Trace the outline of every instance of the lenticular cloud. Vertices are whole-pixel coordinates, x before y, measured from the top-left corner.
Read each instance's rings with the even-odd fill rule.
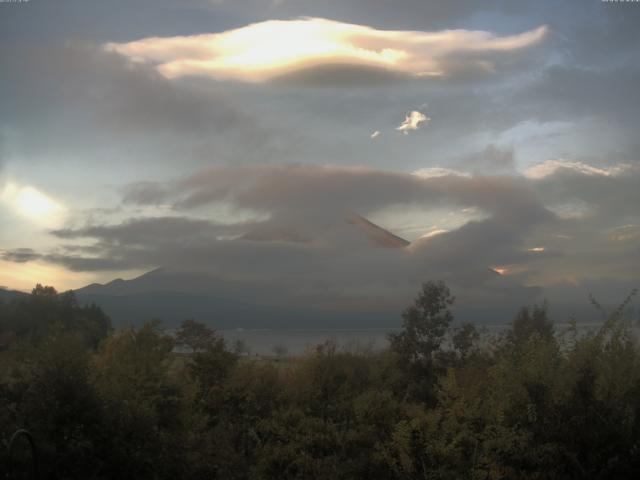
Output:
[[[106,43],[104,49],[123,55],[135,62],[151,63],[164,76],[171,79],[189,76],[201,76],[215,79],[259,83],[314,68],[332,67],[336,69],[357,67],[379,69],[395,75],[410,77],[431,77],[454,76],[460,69],[460,58],[464,58],[467,69],[478,69],[488,72],[493,71],[495,57],[538,44],[545,37],[548,29],[544,26],[515,35],[501,37],[485,31],[449,30],[434,32],[381,30],[370,27],[317,18],[305,18],[285,21],[277,20],[266,21],[219,33],[169,37],[152,37],[126,43]]]

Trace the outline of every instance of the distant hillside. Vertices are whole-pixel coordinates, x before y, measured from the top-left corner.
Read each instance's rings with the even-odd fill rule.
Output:
[[[28,295],[27,293],[13,290],[3,289],[5,288],[0,288],[0,300],[8,301],[9,300],[16,298],[24,297],[24,296]]]
[[[222,298],[204,293],[190,293],[171,291],[155,291],[126,294],[108,294],[95,293],[96,288],[92,285],[93,292],[76,291],[79,300],[84,303],[93,302],[100,306],[111,318],[115,325],[139,325],[148,320],[159,319],[167,326],[175,326],[184,319],[193,318],[220,329],[248,328],[253,329],[294,328],[364,328],[397,326],[399,322],[399,313],[397,309],[382,311],[331,311],[312,309],[296,309],[247,303],[231,299]]]

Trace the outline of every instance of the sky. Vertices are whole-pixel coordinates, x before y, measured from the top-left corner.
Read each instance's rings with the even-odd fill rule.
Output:
[[[308,0],[31,0],[0,3],[0,285],[26,291],[39,281],[64,290],[120,277],[131,278],[158,267],[206,272],[222,282],[240,282],[259,292],[269,285],[280,292],[281,302],[364,302],[406,296],[426,279],[446,279],[467,302],[536,301],[543,297],[583,302],[589,292],[615,303],[640,284],[640,141],[637,134],[640,109],[640,2],[486,0],[345,0],[320,2]],[[372,246],[343,225],[354,212],[412,243],[406,248],[393,250]]]

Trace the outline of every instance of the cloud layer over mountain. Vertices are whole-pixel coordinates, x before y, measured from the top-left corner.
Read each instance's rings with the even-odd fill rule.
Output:
[[[481,176],[449,174],[428,177],[359,167],[304,165],[215,166],[177,181],[134,183],[123,189],[124,204],[150,207],[164,205],[171,215],[131,218],[117,224],[90,224],[51,232],[61,242],[58,248],[41,254],[24,248],[4,252],[4,260],[21,262],[43,259],[79,271],[150,269],[160,266],[180,271],[197,271],[215,278],[217,290],[286,305],[332,305],[386,301],[398,305],[407,300],[420,282],[429,278],[442,278],[458,289],[465,302],[495,306],[509,298],[514,302],[540,300],[541,290],[524,286],[538,285],[553,289],[554,285],[592,278],[606,278],[613,266],[619,279],[634,280],[639,264],[634,234],[637,224],[627,224],[640,198],[636,188],[640,173],[630,167],[616,166],[625,176],[610,176],[604,168],[571,165],[545,169],[545,175],[512,176]],[[348,220],[353,211],[375,218],[381,211],[398,206],[444,211],[451,217],[473,212],[459,227],[415,239],[410,245],[384,248],[364,230]],[[222,221],[209,214],[219,205],[248,212],[246,220],[239,222]],[[603,229],[591,238],[583,233],[596,223]],[[438,226],[423,224],[424,233]]]

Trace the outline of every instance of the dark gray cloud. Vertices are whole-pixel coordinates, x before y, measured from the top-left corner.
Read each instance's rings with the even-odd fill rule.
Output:
[[[228,225],[229,224],[218,224],[205,220],[180,217],[156,217],[148,218],[130,219],[120,224],[107,226],[103,225],[85,227],[78,229],[69,228],[51,231],[52,235],[61,239],[95,238],[109,244],[138,245],[145,245],[164,242],[174,241],[178,238],[190,237],[188,238],[201,237],[215,240],[216,236],[227,235],[239,235],[255,225],[254,222]]]
[[[217,202],[227,202],[242,207],[273,214],[284,212],[314,212],[322,218],[323,212],[328,212],[334,219],[337,212],[352,210],[367,213],[392,204],[419,202],[436,206],[445,202],[463,207],[478,207],[491,213],[509,216],[509,212],[537,208],[535,194],[522,180],[506,177],[477,177],[469,178],[454,176],[423,178],[419,176],[379,170],[366,167],[321,166],[317,165],[249,165],[240,167],[219,166],[210,168],[183,180],[170,183],[154,183],[133,184],[125,190],[124,201],[130,203],[172,203],[178,208],[190,209]]]
[[[638,277],[632,273],[638,262],[638,249],[629,242],[629,227],[620,234],[616,229],[634,213],[634,208],[621,209],[621,204],[635,199],[636,174],[594,174],[585,167],[570,164],[567,168],[545,169],[545,175],[534,178],[506,176],[458,176],[422,177],[359,167],[294,165],[214,167],[177,182],[133,184],[124,192],[128,203],[174,203],[174,217],[132,218],[120,223],[63,229],[52,232],[55,237],[66,242],[55,251],[39,253],[25,250],[5,252],[4,259],[13,261],[44,260],[78,271],[101,271],[163,267],[178,271],[197,271],[207,275],[208,287],[227,293],[288,305],[300,302],[337,305],[341,302],[382,298],[398,305],[407,300],[419,282],[429,278],[446,279],[468,301],[497,305],[511,295],[519,301],[540,298],[541,289],[521,287],[537,279],[549,285],[553,278],[578,281],[586,275],[604,277],[612,266],[630,282]],[[393,205],[418,205],[458,212],[462,208],[476,208],[477,218],[443,234],[417,239],[406,248],[382,248],[373,243],[368,233],[344,218],[353,210],[368,214]],[[219,203],[261,213],[265,219],[231,224],[185,216],[191,211],[202,213]],[[559,206],[580,200],[589,203],[587,212],[573,217],[551,212]],[[594,225],[610,232],[604,237],[594,230]],[[508,274],[501,277],[493,269],[504,268]]]
[[[41,255],[34,250],[30,248],[17,248],[19,249],[8,250],[1,252],[0,258],[7,261],[19,263],[25,263],[31,261],[40,259]]]
[[[296,269],[301,257],[313,263],[303,271],[324,270],[323,263],[342,262],[345,251],[373,250],[367,261],[388,255],[371,248],[366,236],[343,220],[349,211],[372,212],[389,205],[419,203],[457,208],[471,206],[487,212],[491,220],[479,221],[447,235],[447,241],[432,240],[412,245],[413,260],[421,259],[420,269],[444,271],[487,270],[488,263],[501,261],[522,243],[522,237],[536,224],[549,220],[553,215],[540,206],[533,191],[528,191],[522,182],[504,177],[479,177],[471,178],[449,177],[427,178],[363,168],[299,165],[295,166],[274,166],[216,167],[170,185],[159,185],[155,192],[150,184],[141,185],[142,193],[133,185],[125,198],[129,201],[176,201],[178,208],[202,208],[221,202],[240,208],[258,211],[269,216],[268,220],[228,225],[221,225],[202,220],[174,217],[131,219],[121,224],[58,230],[52,234],[62,240],[94,239],[103,250],[101,257],[113,259],[128,259],[132,267],[164,264],[196,266],[210,265],[222,271],[238,272],[245,268],[252,272],[261,265],[265,267],[262,275],[266,276],[271,268],[281,270]],[[293,232],[308,240],[302,244],[288,236],[275,244],[249,241],[251,232],[264,225],[278,232]],[[72,255],[64,263],[75,269],[98,268],[103,264]],[[470,252],[465,261],[446,266],[457,254],[450,249],[457,241],[461,249],[467,246]],[[413,279],[419,272],[406,262],[407,254],[394,253],[400,263]],[[248,234],[237,240],[220,240],[220,236]]]
[[[132,65],[116,55],[107,53],[97,47],[73,43],[2,45],[0,51],[4,67],[0,73],[0,128],[6,152],[5,164],[40,166],[53,161],[83,178],[87,169],[98,175],[91,181],[118,182],[132,174],[142,178],[152,170],[155,175],[173,171],[177,168],[174,158],[178,158],[191,168],[211,162],[267,161],[289,155],[297,148],[297,133],[279,131],[277,124],[265,122],[234,94],[221,86],[169,82],[154,71],[141,65]],[[59,185],[66,179],[55,179]],[[286,136],[287,143],[280,141]]]
[[[12,46],[2,45],[1,49],[6,68],[0,76],[4,108],[2,113],[13,121],[20,120],[26,123],[34,122],[37,116],[44,115],[43,122],[51,122],[54,116],[76,113],[73,122],[95,122],[94,127],[131,135],[147,134],[154,131],[190,134],[224,132],[236,129],[253,121],[229,104],[229,95],[213,88],[205,90],[177,85],[167,81],[153,70],[140,65],[133,65],[116,55],[108,53],[97,47],[75,44],[54,44],[50,45],[30,45],[19,47],[18,51]]]

